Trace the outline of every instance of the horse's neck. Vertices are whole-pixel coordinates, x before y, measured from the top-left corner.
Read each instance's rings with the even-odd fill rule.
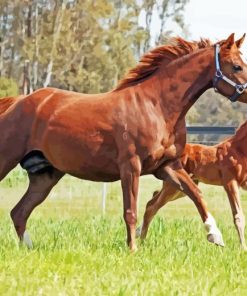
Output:
[[[166,113],[166,117],[179,118],[184,118],[184,117],[190,108],[200,96],[203,93],[212,86],[212,81],[214,70],[214,55],[213,48],[207,48],[183,57],[171,63],[159,71],[160,81],[160,96],[163,107]]]

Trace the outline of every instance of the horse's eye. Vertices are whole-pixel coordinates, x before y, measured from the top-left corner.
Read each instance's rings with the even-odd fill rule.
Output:
[[[242,71],[242,67],[239,65],[233,65],[233,70],[236,72]]]

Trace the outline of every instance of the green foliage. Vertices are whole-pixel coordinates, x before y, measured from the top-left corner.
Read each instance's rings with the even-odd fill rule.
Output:
[[[174,20],[181,25],[182,13],[187,1],[163,0],[157,1],[121,0],[103,0],[99,1],[89,0],[50,0],[18,1],[14,0],[10,4],[7,0],[0,3],[0,16],[3,21],[0,27],[0,37],[3,41],[0,45],[0,76],[12,77],[22,85],[24,73],[30,79],[30,83],[33,89],[48,85],[88,93],[101,92],[109,90],[115,86],[117,82],[136,62],[141,54],[150,48],[150,22],[153,17],[153,11],[158,8],[160,20],[165,21],[179,15],[180,20]],[[140,14],[146,15],[148,22],[143,26],[139,26],[139,18]],[[24,64],[27,60],[29,65],[24,69]],[[159,35],[163,33],[162,27]]]
[[[204,126],[233,126],[237,127],[241,124],[246,121],[247,105],[239,102],[232,103],[226,98],[219,94],[214,92],[214,90],[208,90],[203,94],[189,111],[186,117],[187,123]],[[225,138],[225,134],[220,137],[217,135],[194,135],[188,137],[188,141],[204,141],[217,142],[222,140]]]
[[[18,87],[16,83],[13,79],[9,79],[2,77],[0,77],[0,98],[4,97],[13,96],[17,96],[18,94]]]
[[[186,117],[187,123],[191,125],[210,126],[233,126],[237,127],[241,124],[246,121],[247,105],[238,102],[232,103],[226,98],[221,95],[210,89],[203,94],[197,101],[189,111]],[[221,135],[220,137],[217,135],[191,135],[187,137],[188,142],[193,141],[204,141],[217,142],[223,140],[227,135]]]
[[[206,123],[209,125],[233,125],[238,126],[242,122],[246,120],[247,106],[246,104],[238,103],[232,103],[226,98],[221,95],[214,92],[214,90],[209,90],[203,94],[198,100],[195,104],[194,107],[198,115],[196,118],[196,123],[203,125]],[[188,114],[189,116],[192,114],[193,110],[190,110]],[[191,122],[195,122],[193,119],[193,115]]]

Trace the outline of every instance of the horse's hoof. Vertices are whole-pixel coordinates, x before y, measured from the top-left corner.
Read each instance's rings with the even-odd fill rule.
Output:
[[[131,247],[130,248],[130,252],[132,253],[136,253],[138,249],[136,245],[135,245]]]
[[[220,234],[208,234],[207,236],[207,240],[212,243],[216,244],[218,246],[224,247],[225,245],[223,241],[222,235]]]
[[[29,234],[26,230],[23,235],[22,242],[24,244],[29,248],[31,248],[29,249],[33,248],[33,244]]]
[[[141,225],[136,229],[136,233],[134,234],[136,234],[136,238],[139,238],[141,235],[142,229],[142,225]]]

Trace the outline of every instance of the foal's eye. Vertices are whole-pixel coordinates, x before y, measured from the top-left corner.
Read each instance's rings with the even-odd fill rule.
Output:
[[[236,72],[242,71],[242,67],[239,65],[233,65],[233,70]]]

